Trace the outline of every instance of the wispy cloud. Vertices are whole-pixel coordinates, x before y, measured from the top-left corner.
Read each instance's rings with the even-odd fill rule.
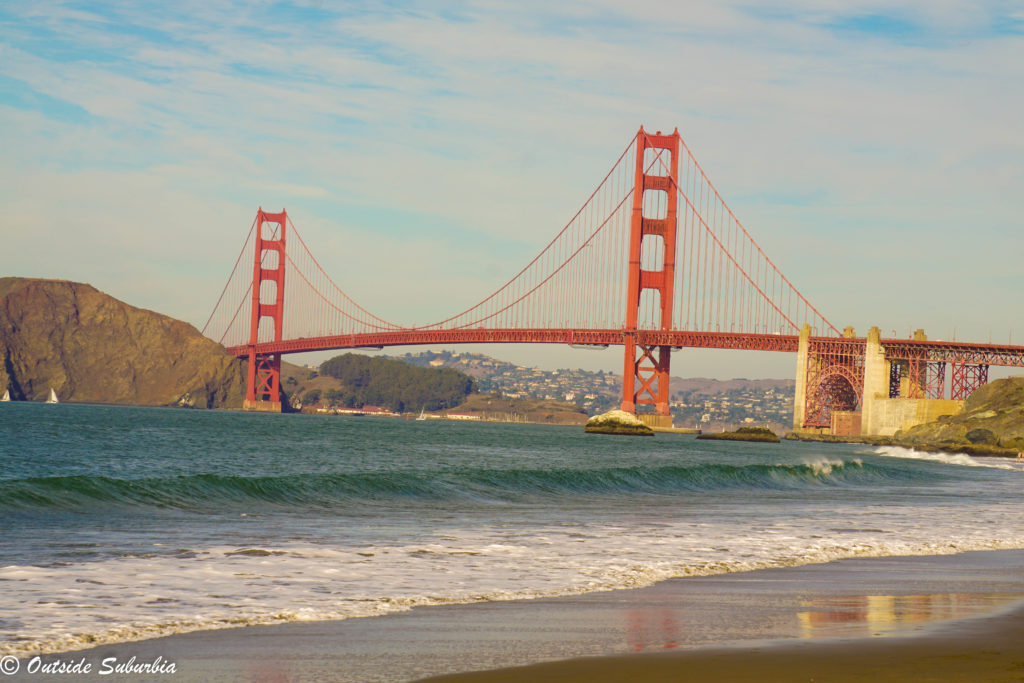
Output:
[[[1024,174],[1024,88],[1024,18],[1012,3],[792,1],[765,10],[760,2],[692,2],[684,8],[649,0],[629,4],[606,1],[562,3],[175,3],[13,2],[0,6],[0,125],[3,131],[0,196],[9,216],[0,271],[88,280],[123,299],[202,322],[258,206],[286,206],[308,241],[351,294],[386,318],[424,320],[450,313],[466,297],[483,296],[535,254],[581,203],[638,126],[679,128],[736,211],[792,279],[839,322],[888,325],[918,311],[922,281],[934,296],[953,298],[967,284],[1016,267]],[[961,335],[1000,313],[996,305],[964,311]],[[969,258],[955,245],[967,234],[990,248]],[[865,280],[886,283],[875,298],[855,294]],[[424,302],[406,295],[425,282],[437,293]],[[960,276],[933,283],[935,264]],[[937,313],[917,326],[946,324]],[[848,265],[837,263],[839,253],[858,257]],[[382,279],[385,260],[398,272]]]

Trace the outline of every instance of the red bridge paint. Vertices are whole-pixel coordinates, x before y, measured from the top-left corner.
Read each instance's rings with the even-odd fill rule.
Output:
[[[797,352],[801,326],[811,325],[806,425],[821,426],[832,402],[852,400],[832,393],[863,390],[864,338],[844,337],[784,276],[733,214],[677,132],[648,134],[642,127],[579,211],[539,255],[498,290],[461,313],[429,325],[405,326],[386,321],[358,305],[330,278],[310,252],[284,210],[277,214],[259,211],[233,271],[203,331],[249,362],[246,405],[254,409],[280,410],[280,363],[282,354],[351,348],[476,343],[537,343],[624,346],[623,409],[633,412],[640,406],[652,406],[656,415],[668,416],[668,381],[672,348],[704,348]],[[926,397],[943,392],[946,362],[952,365],[951,395],[960,399],[987,381],[989,365],[1024,366],[1024,346],[891,339],[882,341],[888,362],[924,380],[915,386]],[[253,253],[251,278],[245,276],[244,253]],[[244,326],[244,303],[249,302],[249,326]]]

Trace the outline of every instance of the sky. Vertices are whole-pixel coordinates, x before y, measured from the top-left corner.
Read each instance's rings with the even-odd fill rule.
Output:
[[[386,320],[421,325],[463,310],[499,287],[540,251],[586,200],[638,128],[678,130],[734,212],[790,281],[835,324],[901,336],[923,327],[931,338],[1024,343],[1024,6],[1017,2],[853,2],[816,0],[758,1],[414,2],[57,2],[8,0],[0,5],[0,274],[84,281],[131,304],[180,318],[202,328],[226,280],[258,207],[288,214],[326,271],[358,303]],[[795,365],[790,354],[682,351],[673,355],[673,375],[718,377],[789,377]],[[462,348],[537,367],[622,370],[621,348],[598,352],[525,345]]]

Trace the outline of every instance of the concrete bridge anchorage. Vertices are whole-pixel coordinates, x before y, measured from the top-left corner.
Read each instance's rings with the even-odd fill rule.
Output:
[[[841,337],[812,337],[810,325],[801,330],[797,352],[793,429],[799,433],[822,433],[849,436],[883,436],[960,412],[967,397],[977,388],[987,383],[990,365],[1024,366],[1024,349],[1018,346],[936,341],[929,341],[923,330],[917,330],[910,339],[882,339],[878,327],[872,327],[865,338],[858,338],[851,327],[846,328]]]

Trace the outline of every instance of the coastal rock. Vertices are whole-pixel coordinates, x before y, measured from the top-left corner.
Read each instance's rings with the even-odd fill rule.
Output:
[[[913,447],[934,447],[961,446],[971,452],[980,449],[987,454],[987,449],[1006,449],[1010,451],[1024,451],[1024,377],[1012,377],[994,381],[976,390],[967,400],[962,411],[958,415],[941,417],[937,421],[920,425],[895,434],[893,441]]]
[[[585,432],[604,434],[640,435],[649,436],[654,434],[653,430],[632,414],[621,410],[613,410],[603,414],[592,417],[585,423]]]
[[[85,284],[66,281],[7,277],[0,279],[0,391],[8,389],[13,400],[43,400],[52,387],[61,401],[141,405],[180,405],[207,408],[218,407],[241,408],[245,384],[245,365],[187,323],[150,311],[130,306]]]
[[[758,442],[779,443],[780,439],[774,432],[769,429],[762,427],[742,427],[735,431],[730,431],[711,433],[705,433],[699,434],[696,438],[700,439],[715,440],[724,440]]]

